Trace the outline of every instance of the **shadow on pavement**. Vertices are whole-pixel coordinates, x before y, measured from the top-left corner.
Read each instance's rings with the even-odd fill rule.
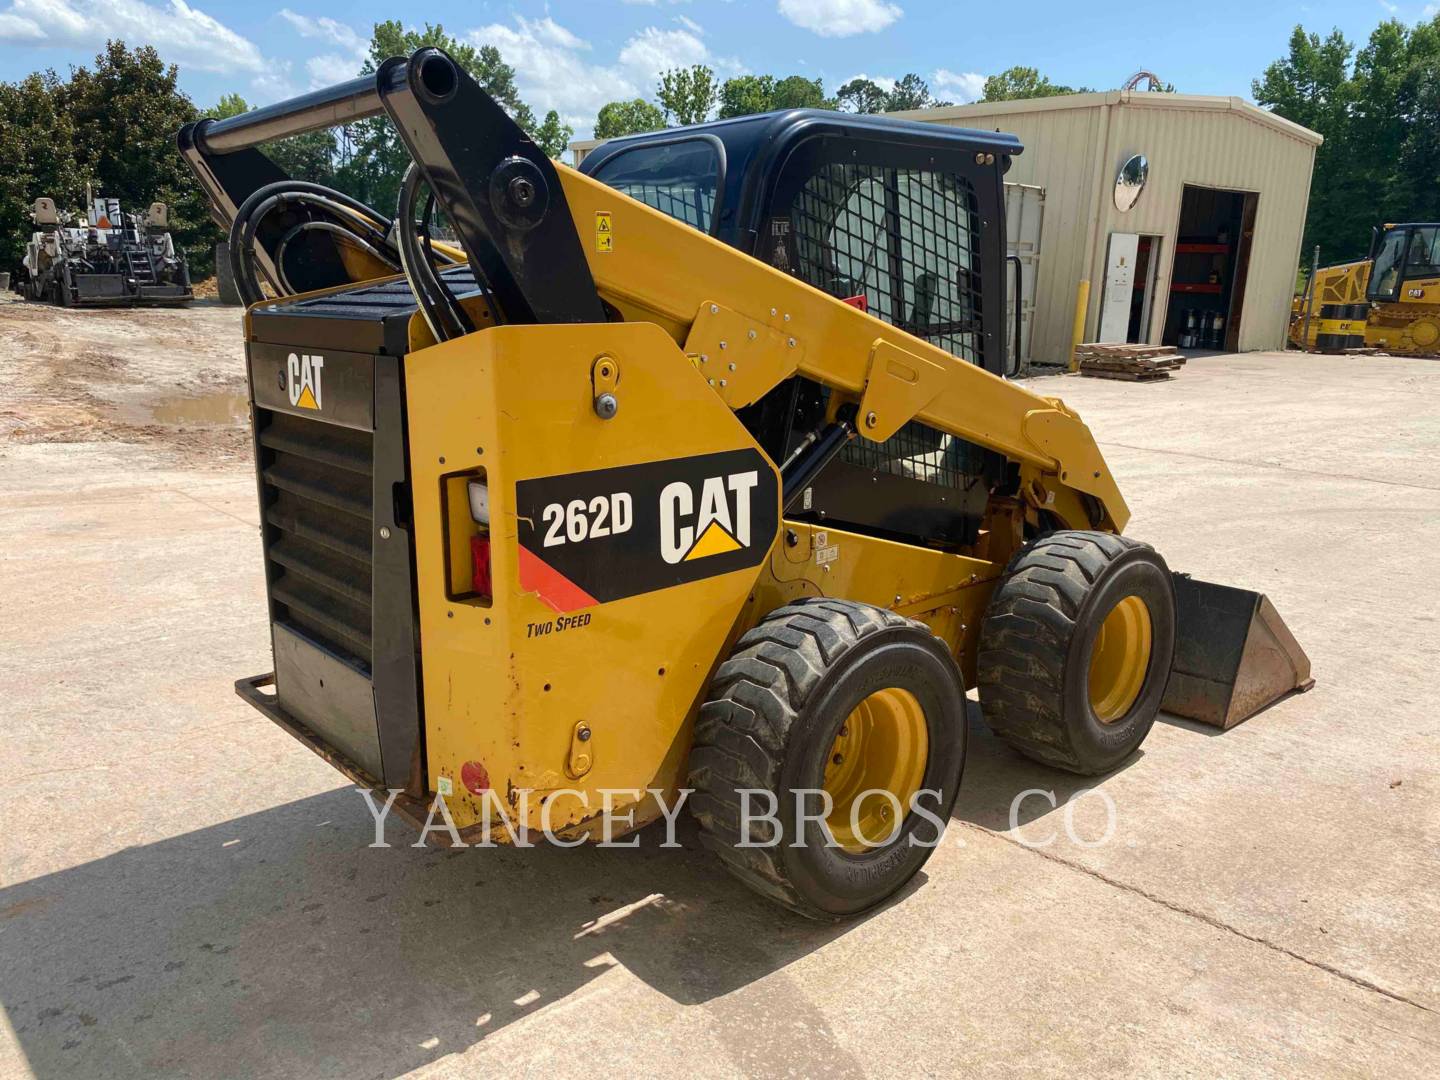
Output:
[[[705,1002],[763,977],[858,925],[822,925],[790,914],[747,891],[700,848],[688,821],[680,830],[681,849],[662,849],[663,831],[646,829],[640,849],[413,849],[414,834],[397,822],[387,830],[391,849],[369,849],[374,827],[358,793],[342,788],[0,890],[0,1001],[31,1068],[39,1077],[336,1075],[390,1077],[457,1051],[573,992],[617,964],[681,1005]]]
[[[784,967],[861,924],[822,925],[790,914],[753,894],[723,871],[682,814],[681,848],[660,848],[664,833],[652,825],[638,849],[412,849],[414,833],[397,821],[386,830],[390,849],[371,849],[372,821],[355,790],[342,788],[0,889],[0,1001],[30,1067],[39,1077],[189,1075],[207,1076],[328,1075],[391,1077],[470,1046],[508,1024],[568,996],[617,964],[677,1004],[709,1002]],[[1027,787],[1054,791],[1058,805],[1092,781],[1030,763],[990,736],[972,705],[970,761],[954,817],[996,830],[1006,830],[1012,798]],[[1045,799],[1031,797],[1022,806],[1022,823],[1056,812]],[[802,1018],[823,1039],[824,1017]],[[895,901],[923,885],[923,871]]]
[[[1144,758],[1143,748],[1115,769],[1101,776],[1084,776],[1041,764],[1024,757],[994,735],[983,721],[978,703],[969,701],[969,741],[966,770],[952,817],[997,832],[1010,831],[1012,808],[1017,797],[1028,792],[1015,809],[1015,824],[1021,827],[1063,810],[1067,801],[1104,783],[1107,778],[1118,775]]]

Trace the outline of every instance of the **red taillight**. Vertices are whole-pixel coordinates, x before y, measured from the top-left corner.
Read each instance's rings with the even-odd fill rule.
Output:
[[[855,296],[844,298],[843,302],[860,310],[868,313],[868,299],[866,294],[861,294]]]
[[[471,537],[472,571],[473,591],[487,599],[493,598],[491,568],[491,547],[489,535],[476,535]]]

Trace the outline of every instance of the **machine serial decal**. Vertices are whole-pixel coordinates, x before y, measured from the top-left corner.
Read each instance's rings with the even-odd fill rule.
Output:
[[[767,554],[778,528],[778,482],[774,470],[758,451],[750,449],[519,481],[516,488],[521,587],[536,593],[556,612],[568,612],[757,565]]]
[[[292,352],[287,356],[286,387],[291,406],[318,411],[322,408],[322,384],[321,379],[324,362],[323,355],[298,354]]]

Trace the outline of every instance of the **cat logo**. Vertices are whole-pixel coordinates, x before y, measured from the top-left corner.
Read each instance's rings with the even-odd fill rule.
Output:
[[[756,567],[766,559],[779,529],[779,477],[772,463],[756,448],[746,448],[682,458],[655,460],[631,465],[516,480],[514,499],[520,586],[557,612],[568,612]]]
[[[322,408],[322,373],[324,358],[320,355],[290,353],[287,362],[286,388],[291,406],[317,411]]]
[[[741,550],[749,546],[751,537],[751,493],[759,482],[758,470],[705,478],[701,484],[698,497],[691,483],[677,480],[664,487],[660,494],[660,534],[661,554],[667,564],[676,564]]]

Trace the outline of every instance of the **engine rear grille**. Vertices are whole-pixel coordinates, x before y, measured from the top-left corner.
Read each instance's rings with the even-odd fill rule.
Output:
[[[265,526],[265,553],[276,622],[285,625],[369,673],[372,660],[371,627],[372,563],[371,559],[373,438],[370,433],[256,408]]]

